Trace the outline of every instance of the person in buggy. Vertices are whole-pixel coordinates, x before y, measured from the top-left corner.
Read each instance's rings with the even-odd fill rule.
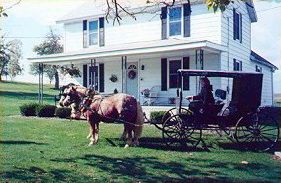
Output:
[[[190,110],[194,111],[195,112],[205,113],[209,111],[208,109],[215,104],[215,102],[212,91],[212,86],[210,83],[209,79],[206,77],[202,77],[201,79],[200,77],[200,82],[201,88],[199,94],[195,96],[187,96],[186,99],[190,101],[191,99],[192,101],[189,105]]]

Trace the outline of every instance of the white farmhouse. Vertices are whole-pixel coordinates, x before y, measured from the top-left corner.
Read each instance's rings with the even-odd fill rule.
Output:
[[[229,5],[226,11],[215,13],[207,8],[203,1],[197,0],[191,0],[191,5],[184,1],[180,1],[171,7],[159,6],[146,8],[144,4],[137,4],[139,7],[131,7],[131,12],[142,8],[148,11],[136,15],[136,21],[127,15],[123,15],[121,25],[113,24],[113,20],[105,21],[105,4],[103,0],[88,2],[56,22],[64,25],[64,53],[47,56],[42,56],[29,59],[33,62],[48,64],[73,64],[81,69],[82,78],[72,78],[71,82],[75,82],[88,87],[92,85],[101,93],[106,94],[113,93],[115,90],[133,95],[143,103],[142,90],[147,89],[152,89],[152,94],[158,98],[155,102],[161,105],[169,104],[169,99],[176,96],[177,70],[181,68],[188,69],[198,69],[232,71],[243,71],[260,72],[264,73],[262,96],[262,105],[273,105],[273,73],[277,69],[274,65],[251,50],[251,24],[257,21],[254,5],[251,0],[244,2],[237,0]],[[231,95],[231,80],[220,78],[210,79],[214,89],[224,89]],[[184,83],[184,95],[194,95],[198,90],[198,85],[195,78],[185,78]]]

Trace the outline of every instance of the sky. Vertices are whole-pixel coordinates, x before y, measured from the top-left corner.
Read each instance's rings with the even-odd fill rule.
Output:
[[[38,78],[29,74],[29,61],[25,58],[35,56],[32,50],[35,45],[39,44],[50,29],[50,27],[59,34],[62,34],[63,30],[63,25],[54,23],[56,20],[85,3],[88,0],[22,0],[20,3],[7,10],[9,16],[6,18],[1,18],[0,26],[1,28],[0,33],[5,35],[7,41],[13,39],[20,39],[23,44],[23,56],[21,63],[24,69],[23,75],[18,76],[13,80],[37,83]],[[258,22],[252,24],[252,49],[275,65],[281,69],[281,1],[277,0],[265,0],[263,1],[255,1],[255,5],[258,17]],[[281,93],[281,70],[275,72],[274,77],[274,93]],[[1,0],[4,4],[4,8],[10,6],[19,0]],[[49,81],[46,78],[45,81]]]

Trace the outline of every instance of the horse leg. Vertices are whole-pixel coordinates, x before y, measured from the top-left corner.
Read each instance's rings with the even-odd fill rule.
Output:
[[[128,124],[127,127],[127,135],[128,133],[127,143],[125,147],[127,146],[131,146],[132,144],[132,131],[133,133],[132,126],[131,128]]]
[[[126,140],[127,136],[127,131],[125,123],[124,125],[124,129],[122,134],[120,138],[120,140]]]
[[[91,132],[92,132],[91,135],[89,146],[93,145],[97,143],[96,134],[97,133],[96,130],[97,132],[96,128],[97,122],[90,121],[92,122],[90,122],[91,128],[92,129]]]
[[[92,127],[90,125],[89,131],[89,135],[88,133],[87,139],[90,139],[92,136],[93,131],[92,133]]]
[[[95,134],[95,138],[97,144],[99,137],[99,123],[96,123]]]

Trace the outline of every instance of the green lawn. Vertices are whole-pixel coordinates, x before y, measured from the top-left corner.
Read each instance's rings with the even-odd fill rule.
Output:
[[[84,121],[64,120],[58,119],[28,118],[19,116],[18,105],[30,101],[36,100],[37,85],[17,83],[0,83],[1,120],[0,127],[0,182],[123,182],[184,182],[188,181],[193,182],[281,182],[281,161],[273,160],[271,153],[259,153],[239,150],[236,145],[223,138],[216,135],[205,135],[206,143],[210,146],[210,152],[199,148],[192,151],[170,150],[161,143],[161,133],[153,126],[145,125],[140,147],[124,148],[124,143],[118,139],[122,131],[122,125],[112,124],[101,124],[99,145],[87,147],[88,142],[86,138],[88,131],[88,125]],[[52,96],[58,92],[45,86],[47,103],[52,103]],[[245,160],[250,164],[241,164]]]

